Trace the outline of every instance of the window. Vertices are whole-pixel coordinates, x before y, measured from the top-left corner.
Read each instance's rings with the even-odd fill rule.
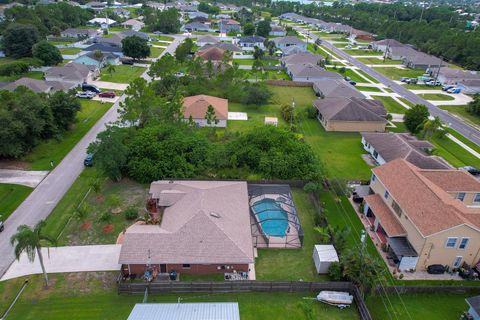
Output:
[[[480,202],[480,193],[477,193],[476,195],[475,193],[474,202]]]
[[[453,267],[457,268],[460,267],[461,263],[463,259],[463,257],[462,256],[459,256],[455,257],[453,265]]]
[[[456,198],[459,200],[463,202],[466,194],[464,193],[466,192],[460,192],[458,193]]]
[[[457,239],[456,237],[451,237],[453,238],[448,238],[446,243],[446,247],[449,248],[454,248],[456,247]]]
[[[389,197],[389,192],[387,191],[385,191],[384,196],[385,199],[388,199]]]
[[[372,174],[371,180],[372,182],[376,180],[376,175],[374,174]]]
[[[395,212],[398,216],[399,217],[403,216],[402,215],[402,210],[396,201],[393,200],[392,205],[392,207]]]
[[[183,264],[182,267],[184,269],[190,269],[191,267],[191,265],[189,264]]]
[[[373,153],[374,158],[377,158],[378,157],[378,153],[379,152],[375,151]]]
[[[459,249],[466,249],[467,246],[469,241],[469,238],[462,238],[460,243],[459,245]]]

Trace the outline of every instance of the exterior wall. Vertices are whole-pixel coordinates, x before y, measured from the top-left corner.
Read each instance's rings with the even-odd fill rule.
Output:
[[[401,217],[395,216],[399,222],[400,222],[407,233],[407,238],[410,243],[419,255],[423,250],[425,243],[425,239],[412,223],[410,219],[407,218],[408,214],[404,211]],[[381,196],[383,200],[393,212],[392,203],[395,195],[390,194],[387,200],[384,196],[386,189],[378,178],[370,182],[370,188],[377,194]]]
[[[362,136],[362,141],[363,149],[372,155],[372,156],[379,165],[381,165],[387,162],[387,160],[386,162],[378,152],[377,155],[377,156],[374,155],[375,150]]]
[[[465,196],[463,200],[463,204],[466,206],[471,207],[480,207],[480,202],[475,202],[475,197],[477,193],[475,192],[465,192]],[[448,192],[452,197],[453,198],[457,198],[458,193],[456,192]]]
[[[382,122],[362,122],[332,121],[327,121],[327,124],[325,128],[328,131],[356,132],[384,132],[385,130],[386,123]]]
[[[255,47],[258,47],[260,49],[265,50],[265,47],[263,43],[243,43],[241,42],[237,44],[239,45],[238,46],[243,49],[241,50],[250,51],[254,51],[255,49]]]
[[[227,127],[227,120],[218,120],[218,123],[215,125],[210,125],[208,124],[206,119],[193,119],[193,120],[199,128],[200,127],[214,127],[212,126],[223,128]],[[186,121],[188,121],[188,117],[187,119],[183,119]]]
[[[81,56],[74,60],[75,63],[87,65],[93,65],[99,68],[101,67],[101,63],[95,60],[88,57],[89,56],[83,55],[85,56]]]
[[[387,47],[386,45],[380,45],[373,43],[372,46],[373,49],[377,51],[385,52]]]
[[[286,34],[286,31],[272,31],[268,34],[271,36],[280,36],[278,37],[286,36],[287,32]]]
[[[212,264],[191,264],[189,268],[183,268],[183,264],[166,264],[166,273],[174,270],[178,273],[191,274],[199,274],[220,273],[233,272],[234,270],[238,272],[248,272],[249,268],[248,264],[229,264],[227,263],[222,265]],[[130,273],[132,274],[143,275],[146,268],[146,264],[131,264],[130,267]],[[160,264],[150,264],[151,267],[156,268],[160,270]]]
[[[419,268],[423,269],[432,264],[439,264],[453,266],[455,258],[458,256],[462,256],[462,263],[465,262],[470,265],[478,263],[480,259],[480,231],[475,230],[467,226],[462,225],[431,236],[426,239],[426,244],[419,258],[417,269]],[[446,242],[448,237],[453,237],[458,238],[455,248],[446,248]],[[458,247],[462,238],[469,238],[469,241],[465,249],[461,249]]]

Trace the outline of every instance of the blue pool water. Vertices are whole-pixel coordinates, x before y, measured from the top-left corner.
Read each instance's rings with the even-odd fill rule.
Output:
[[[261,225],[263,232],[267,235],[279,237],[285,237],[288,226],[288,215],[286,211],[280,207],[280,206],[275,200],[266,198],[259,201],[254,204],[253,207],[254,212],[256,213]]]

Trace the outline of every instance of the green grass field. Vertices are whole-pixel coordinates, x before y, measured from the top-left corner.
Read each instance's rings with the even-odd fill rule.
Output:
[[[24,74],[12,76],[0,76],[0,81],[5,82],[11,82],[19,79],[24,77],[38,80],[42,80],[44,79],[44,75],[43,72],[39,71],[30,71]]]
[[[432,86],[424,84],[416,83],[418,84],[406,84],[402,86],[405,88],[411,90],[428,90],[441,89],[441,86]]]
[[[255,60],[256,59],[235,59],[234,58],[233,63],[235,63],[239,65],[249,65],[249,66],[253,65],[253,64]]]
[[[154,47],[150,47],[150,57],[152,58],[156,58],[162,54],[165,49],[164,48]]]
[[[346,53],[352,56],[382,56],[382,54],[383,53],[370,50],[351,49],[346,49],[345,52]]]
[[[357,86],[359,85],[355,86],[356,89],[360,91],[373,92],[382,92],[380,88],[376,87],[364,86]]]
[[[438,106],[442,109],[447,111],[460,117],[466,121],[471,123],[472,124],[480,126],[480,117],[473,114],[467,111],[467,106],[465,105],[460,105],[456,106]]]
[[[374,99],[382,102],[389,113],[405,114],[403,113],[405,113],[407,109],[394,100],[392,97],[382,96],[373,96]]]
[[[409,131],[407,129],[403,122],[393,122],[396,127],[386,127],[387,131],[392,132],[400,133],[407,132]]]
[[[0,184],[0,220],[5,221],[10,215],[23,201],[33,190],[32,188],[20,185],[10,184]]]
[[[437,93],[430,93],[426,94],[417,94],[422,98],[423,98],[427,100],[440,101],[450,101],[455,100],[455,98],[451,96],[445,94]]]
[[[369,79],[374,83],[378,83],[378,81],[377,81],[360,70],[356,70],[356,72],[351,69],[346,68],[344,73],[340,72],[342,66],[338,64],[336,68],[332,67],[327,67],[327,70],[330,71],[336,72],[340,74],[345,77],[345,76],[349,77],[352,81],[354,81],[358,83],[365,83],[369,82],[364,78],[365,77]],[[360,76],[360,74],[364,76]]]
[[[373,58],[358,58],[357,60],[366,64],[379,65],[394,65],[401,64],[401,62],[402,61],[398,60],[385,59],[385,62],[383,59]]]
[[[442,138],[436,137],[432,137],[431,141],[435,146],[434,154],[441,156],[447,160],[451,164],[456,167],[469,166],[480,167],[480,160],[472,154],[467,151],[459,145],[450,139],[446,137]]]
[[[112,105],[111,103],[102,103],[98,101],[88,100],[81,100],[82,109],[80,111],[77,115],[77,121],[70,130],[62,134],[59,140],[53,139],[43,142],[36,147],[23,159],[31,164],[31,170],[51,170],[50,161],[53,161],[56,166],[63,158],[78,142],[103,115]]]
[[[141,303],[144,295],[118,295],[114,287],[116,273],[73,273],[71,274],[52,274],[51,279],[52,285],[50,289],[44,291],[41,277],[37,275],[30,277],[30,282],[21,297],[6,319],[39,320],[55,320],[65,319],[67,314],[69,320],[101,319],[106,320],[123,320],[127,318],[136,303]],[[177,294],[149,294],[148,303],[177,303],[179,298],[185,303],[200,302],[238,302],[241,320],[268,319],[282,320],[297,319],[327,319],[332,320],[359,319],[355,304],[344,310],[312,300],[306,300],[302,297],[314,298],[316,293],[233,293],[203,294],[175,293]],[[3,311],[23,282],[23,278],[0,283],[0,305]]]
[[[415,78],[424,74],[425,72],[424,70],[420,69],[403,69],[391,67],[374,67],[374,71],[375,70],[394,80],[400,80],[401,77],[404,77]]]
[[[83,50],[79,48],[61,48],[59,49],[62,55],[73,55],[77,54]]]
[[[146,68],[127,65],[115,65],[115,71],[111,74],[108,73],[105,68],[101,70],[101,76],[100,80],[103,81],[118,83],[124,83],[128,84],[133,80],[141,76]]]

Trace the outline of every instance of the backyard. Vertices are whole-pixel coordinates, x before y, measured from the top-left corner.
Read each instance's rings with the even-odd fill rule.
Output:
[[[9,315],[8,319],[23,319],[48,320],[64,319],[67,313],[70,320],[95,319],[122,320],[127,318],[136,303],[141,303],[144,295],[118,295],[115,289],[115,279],[117,273],[92,273],[51,274],[51,287],[47,290],[43,289],[43,281],[40,275],[29,277],[29,283],[22,295]],[[342,311],[336,307],[320,303],[312,299],[302,299],[305,297],[314,298],[316,294],[309,292],[303,293],[229,293],[207,294],[149,294],[148,303],[177,303],[180,297],[184,303],[201,302],[238,302],[241,320],[266,319],[284,320],[291,319],[327,319],[332,320],[359,319],[355,305]],[[0,283],[0,303],[1,311],[5,309],[16,293],[25,279],[21,278]]]
[[[102,81],[118,83],[129,83],[136,78],[140,77],[145,71],[145,68],[141,67],[126,65],[116,65],[114,71],[110,74],[104,67],[101,71],[101,75],[100,80]]]
[[[39,71],[27,71],[29,72],[23,74],[11,76],[0,76],[0,81],[5,82],[11,82],[23,77],[30,78],[38,80],[43,80],[44,76],[43,72]]]
[[[70,47],[72,48],[61,48],[59,49],[62,55],[74,55],[79,53],[83,50],[79,48]]]
[[[105,113],[112,105],[111,103],[102,103],[98,101],[88,100],[81,100],[82,109],[78,112],[76,122],[69,131],[63,133],[59,139],[52,139],[42,142],[31,151],[23,160],[31,164],[31,170],[50,170],[51,168],[50,162],[53,161],[56,166],[63,158],[78,142],[90,129]]]
[[[33,190],[32,188],[20,185],[8,184],[0,184],[0,220],[5,221],[10,215],[23,201]]]

